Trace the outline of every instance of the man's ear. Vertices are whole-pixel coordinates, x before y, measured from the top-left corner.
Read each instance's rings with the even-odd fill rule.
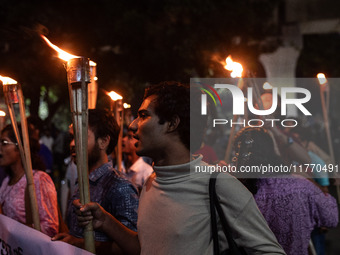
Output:
[[[168,122],[168,127],[167,131],[170,132],[174,132],[177,128],[180,122],[180,119],[178,115],[174,115],[171,120],[171,121]]]
[[[106,136],[104,137],[98,138],[98,143],[99,147],[101,150],[105,150],[105,152],[110,142],[110,136]]]

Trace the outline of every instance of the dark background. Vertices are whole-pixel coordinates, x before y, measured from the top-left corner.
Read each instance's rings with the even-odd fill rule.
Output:
[[[287,22],[285,1],[277,0],[249,0],[229,1],[189,0],[141,1],[133,0],[121,1],[103,0],[91,1],[87,0],[35,1],[1,0],[0,5],[0,75],[11,77],[22,84],[28,110],[31,115],[38,115],[39,103],[45,102],[49,114],[44,121],[48,126],[51,122],[57,125],[70,122],[68,111],[69,107],[66,74],[62,61],[56,58],[56,54],[41,39],[39,35],[44,34],[55,44],[64,50],[76,55],[88,57],[97,63],[98,81],[99,87],[98,106],[109,107],[109,99],[101,89],[108,91],[114,90],[124,96],[124,101],[132,104],[134,113],[139,106],[145,86],[165,80],[175,80],[188,83],[190,77],[225,77],[230,76],[220,63],[230,54],[248,70],[252,71],[258,77],[265,77],[264,69],[258,60],[259,54],[276,50],[282,43],[282,28]],[[325,72],[328,77],[339,77],[339,33],[325,35],[309,35],[304,37],[303,48],[299,59],[296,73],[296,77],[314,77],[319,72]],[[337,16],[335,9],[327,12],[323,11],[322,15]],[[327,1],[339,6],[336,1]],[[317,10],[315,16],[321,15]]]

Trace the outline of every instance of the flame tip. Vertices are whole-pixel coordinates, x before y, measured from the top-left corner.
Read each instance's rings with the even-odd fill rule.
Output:
[[[324,73],[319,73],[318,72],[317,77],[319,81],[319,84],[322,85],[326,84],[327,82],[327,78],[326,78]]]
[[[127,109],[131,108],[131,105],[126,103],[123,103],[123,107],[126,109]]]
[[[13,85],[18,83],[17,81],[9,77],[5,77],[0,75],[0,81],[2,81],[3,85]]]
[[[123,97],[114,91],[110,91],[112,92],[108,92],[107,95],[111,97],[110,98],[114,101],[120,100],[124,98]]]
[[[42,35],[41,36],[49,46],[53,49],[58,53],[58,57],[61,59],[65,61],[67,61],[73,58],[80,58],[79,56],[73,55],[61,49],[57,46],[50,42],[48,38]]]
[[[226,59],[226,63],[224,67],[227,70],[232,72],[231,75],[232,78],[236,78],[237,77],[241,78],[242,77],[243,69],[242,64],[233,61],[231,55],[229,55]]]

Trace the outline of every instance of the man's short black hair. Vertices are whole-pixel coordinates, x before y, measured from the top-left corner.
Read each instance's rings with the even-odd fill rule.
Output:
[[[159,119],[159,123],[163,124],[167,121],[171,121],[173,117],[177,115],[180,119],[180,122],[178,126],[177,131],[182,142],[186,147],[193,152],[199,148],[203,135],[206,126],[204,122],[201,122],[200,125],[196,125],[190,131],[190,123],[193,127],[193,123],[190,122],[190,115],[193,111],[190,111],[190,86],[187,84],[183,84],[178,82],[171,81],[167,81],[148,87],[145,91],[144,100],[149,97],[153,95],[158,97],[154,100],[155,112]],[[196,145],[190,144],[190,136],[196,138],[191,140],[198,144]],[[199,105],[198,107],[193,107],[199,109]],[[197,119],[196,117],[192,119]],[[194,131],[196,132],[189,132]]]
[[[120,129],[112,113],[106,110],[102,109],[89,109],[89,119],[88,117],[89,123],[89,127],[94,134],[96,140],[99,138],[104,138],[108,136],[110,137],[110,142],[107,148],[106,153],[107,155],[111,154],[117,144]]]

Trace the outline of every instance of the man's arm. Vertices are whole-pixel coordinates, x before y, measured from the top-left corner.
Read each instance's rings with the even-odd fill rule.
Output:
[[[133,255],[140,254],[140,245],[137,232],[131,230],[125,226],[110,214],[103,209],[98,203],[89,203],[83,206],[80,204],[79,200],[74,200],[73,204],[76,208],[76,212],[78,220],[79,225],[85,227],[92,219],[93,228],[103,232],[113,240],[111,246],[111,250],[117,247],[113,244],[117,244],[124,254]]]
[[[321,158],[326,164],[332,164],[332,161],[330,156],[318,146],[312,141],[309,141],[307,148],[310,152],[311,151]]]
[[[273,134],[276,140],[281,146],[279,146],[280,150],[284,150],[285,151],[280,151],[282,154],[287,153],[290,159],[295,161],[301,164],[308,164],[311,162],[310,158],[306,149],[304,148],[298,143],[293,140],[289,141],[289,136],[286,135],[282,132],[276,127],[275,126],[268,129],[273,132]]]

